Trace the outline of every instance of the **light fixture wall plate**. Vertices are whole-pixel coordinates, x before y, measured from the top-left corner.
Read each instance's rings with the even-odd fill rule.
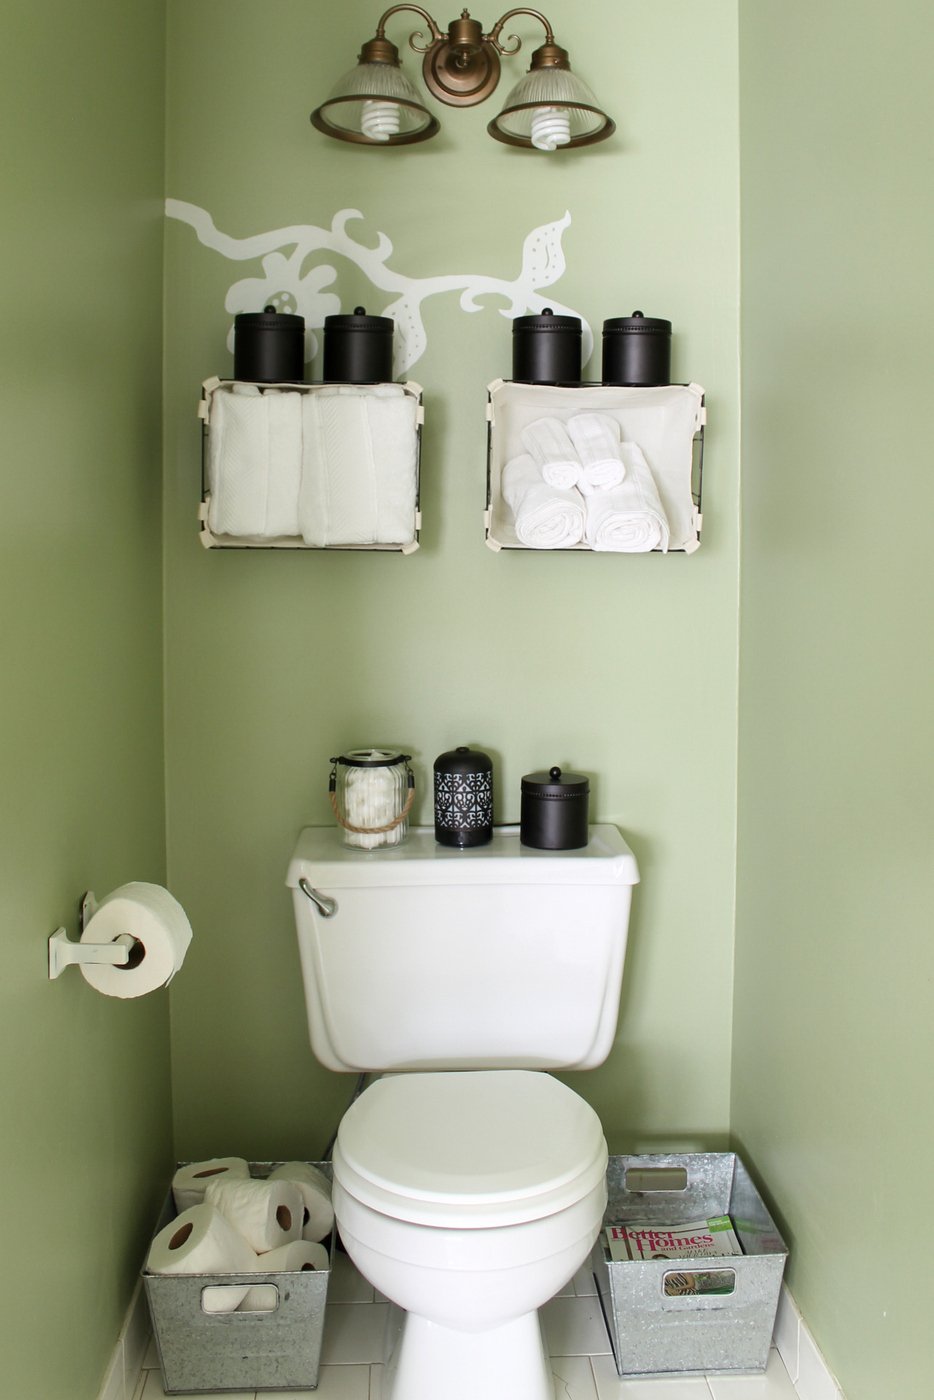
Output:
[[[469,16],[465,9],[460,19],[450,22],[447,37],[440,36],[428,47],[423,60],[422,74],[426,85],[434,97],[448,105],[459,106],[474,106],[485,100],[497,88],[501,70],[499,54],[494,44],[483,33],[481,24]]]

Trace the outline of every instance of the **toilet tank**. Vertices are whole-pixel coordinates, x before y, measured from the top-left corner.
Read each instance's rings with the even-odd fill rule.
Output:
[[[319,1062],[338,1071],[510,1068],[583,1069],[602,1064],[611,1049],[616,1029],[633,884],[639,882],[635,858],[615,826],[591,826],[587,847],[566,851],[539,851],[520,845],[518,827],[496,828],[491,844],[462,850],[437,845],[432,828],[413,828],[402,845],[367,850],[345,846],[338,828],[306,828],[301,832],[286,880],[292,890],[312,1049]],[[325,917],[301,885],[337,906]]]

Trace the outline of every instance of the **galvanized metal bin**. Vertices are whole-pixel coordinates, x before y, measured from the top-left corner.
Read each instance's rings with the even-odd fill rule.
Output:
[[[622,1156],[609,1158],[606,1224],[646,1220],[663,1226],[728,1213],[744,1251],[743,1256],[717,1256],[696,1260],[610,1260],[603,1233],[592,1250],[592,1266],[620,1377],[673,1374],[748,1373],[766,1370],[787,1249],[747,1170],[735,1153]]]
[[[306,1390],[317,1388],[327,1293],[330,1271],[204,1275],[156,1275],[144,1270],[142,1275],[150,1311],[166,1394],[266,1390]],[[275,1290],[274,1304],[269,1311],[253,1312],[206,1313],[202,1306],[202,1294],[207,1287],[228,1286],[237,1284],[272,1285]],[[170,1192],[156,1229],[162,1229],[176,1213]],[[276,1163],[250,1164],[251,1176],[266,1177]],[[317,1162],[311,1164],[330,1176],[330,1163]],[[333,1239],[329,1248],[333,1262]]]

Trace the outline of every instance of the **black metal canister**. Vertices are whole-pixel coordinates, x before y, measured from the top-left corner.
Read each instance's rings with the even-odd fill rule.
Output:
[[[364,307],[356,307],[353,314],[332,315],[324,319],[324,339],[323,377],[326,382],[338,382],[360,384],[392,382],[394,321],[388,317],[367,314]]]
[[[602,380],[604,384],[635,386],[666,385],[670,383],[670,367],[672,323],[667,320],[649,317],[637,310],[631,316],[608,319],[603,323],[603,359]]]
[[[579,318],[555,315],[552,309],[545,307],[541,314],[518,317],[513,320],[513,364],[512,377],[514,381],[539,384],[578,384],[581,378],[582,356],[582,324]]]
[[[465,746],[441,754],[434,762],[435,837],[442,846],[471,847],[491,842],[493,831],[493,787],[492,760],[484,752]]]
[[[588,844],[589,779],[584,775],[566,772],[556,766],[547,771],[538,771],[525,776],[521,782],[520,839],[522,844],[539,849],[559,850],[580,848]]]
[[[288,313],[278,313],[273,306],[267,306],[262,313],[242,313],[235,316],[234,331],[234,380],[262,383],[304,382],[304,346],[305,324],[303,317]]]

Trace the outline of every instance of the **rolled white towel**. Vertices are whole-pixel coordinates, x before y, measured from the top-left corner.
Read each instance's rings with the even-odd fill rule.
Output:
[[[578,484],[581,471],[581,463],[564,423],[560,420],[552,417],[546,417],[535,421],[525,427],[520,434],[523,447],[539,469],[542,477],[548,485],[562,489],[569,489]]]
[[[304,1210],[302,1226],[302,1240],[313,1242],[321,1241],[331,1233],[334,1221],[334,1214],[331,1202],[331,1189],[329,1180],[321,1171],[304,1162],[288,1162],[274,1169],[269,1176],[268,1180],[285,1180],[297,1185],[303,1198]]]
[[[577,483],[582,491],[609,489],[619,484],[625,477],[625,467],[620,454],[620,428],[617,420],[607,414],[593,412],[574,415],[568,420],[567,431],[581,464],[581,481]]]
[[[583,539],[585,517],[584,499],[575,489],[560,489],[549,485],[542,479],[539,468],[530,456],[522,455],[509,461],[504,468],[502,478],[502,494],[515,519],[516,534],[520,542],[530,548],[547,549],[570,548]]]
[[[703,420],[703,388],[696,384],[635,387],[623,391],[624,395],[614,407],[614,415],[620,423],[623,441],[638,443],[651,470],[670,529],[669,548],[691,550],[697,547],[698,515],[692,492],[693,439]]]
[[[622,443],[620,447],[626,470],[625,479],[613,489],[594,492],[586,497],[586,538],[594,551],[647,552],[657,548],[667,553],[669,542],[669,526],[654,480],[643,453],[636,443]]]

